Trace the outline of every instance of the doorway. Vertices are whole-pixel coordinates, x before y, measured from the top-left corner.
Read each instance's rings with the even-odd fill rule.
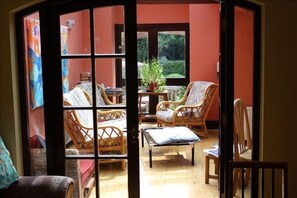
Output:
[[[52,154],[49,153],[49,157],[48,159],[50,159],[50,161],[55,161],[64,158],[65,156],[62,157],[62,154],[58,154],[60,155],[53,158],[51,156],[55,155],[53,154],[60,149],[59,148],[61,149],[61,145],[63,145],[62,140],[65,138],[60,135],[57,134],[53,134],[48,136],[52,139],[48,139],[53,143],[50,147]],[[61,79],[60,78],[61,75],[58,75],[59,76],[58,78],[54,76],[58,73],[59,74],[59,71],[57,70],[53,71],[52,72],[50,68],[47,72],[52,74],[53,80],[54,78],[57,83],[52,83],[50,84],[44,85],[48,87],[48,91],[49,92],[45,93],[45,97],[50,98],[53,90],[55,89],[52,87],[60,87],[61,85],[62,84],[58,83]],[[137,109],[137,96],[131,91],[130,93],[131,104],[129,101],[129,106],[127,102],[127,110],[131,108],[132,110],[133,108]],[[132,120],[137,120],[137,111],[134,115],[132,112],[130,119],[132,125],[130,126],[134,126],[131,129],[132,133],[130,134],[137,133],[135,132],[139,129],[136,128],[137,124]],[[58,106],[64,106],[60,104],[62,100],[60,100],[55,103],[49,104],[48,109],[49,107],[49,113],[51,108],[56,108],[58,104]],[[135,182],[139,184],[139,180],[136,179],[139,178],[139,174],[138,177],[136,172],[135,174],[135,170],[137,170],[137,166],[136,169],[133,170],[134,173],[133,174],[131,169],[131,175],[132,175],[136,176],[133,178],[137,180],[132,180],[131,183]],[[53,131],[58,127],[58,128],[62,126],[64,124],[60,123],[57,123],[55,125],[51,126],[53,128],[48,128],[48,130]],[[223,63],[223,61],[221,61],[221,69],[220,67],[221,76],[224,75],[224,71],[223,71],[226,64]],[[56,56],[58,57],[62,54],[56,54],[52,52],[44,52],[49,54],[47,55],[50,57],[54,57]],[[136,195],[137,198],[137,189],[136,192],[134,187],[138,185],[136,183],[133,188],[129,189],[132,191],[131,198],[133,193],[135,195]],[[136,13],[132,11],[133,12],[129,13],[126,13],[128,18],[131,17],[136,17],[132,15]],[[63,170],[63,168],[58,170],[57,168],[52,166],[52,168],[51,166],[53,172],[57,171],[58,172],[62,170]],[[133,24],[129,24],[125,27],[128,28],[135,28],[135,25]],[[61,64],[61,58],[60,60],[56,59],[57,60],[52,60],[59,65]],[[137,138],[137,136],[133,136],[132,134],[131,139],[131,141],[135,141]],[[135,36],[135,35],[131,35],[130,40],[133,44],[133,40]],[[132,50],[136,51],[135,48],[135,46],[129,46],[130,50]],[[130,62],[131,60],[132,65],[136,62],[131,56]],[[134,85],[131,85],[131,89],[128,90],[132,90],[134,89],[137,90],[136,85],[134,88]],[[68,57],[66,58],[73,59],[79,59],[79,57],[76,57],[76,54],[75,57]],[[52,27],[53,24],[45,24],[45,27]],[[49,38],[51,41],[52,39],[58,42],[59,38]],[[62,9],[58,11],[55,13],[61,14],[63,13]],[[54,123],[57,121],[55,120],[48,120],[48,122],[50,122]],[[136,161],[134,163],[138,164],[137,163],[137,158],[138,157],[131,159]],[[60,49],[60,46],[55,46],[54,45],[55,49]],[[69,12],[69,8],[65,8],[64,12],[65,11]],[[53,112],[52,116],[54,117],[57,114]],[[131,153],[137,154],[137,152],[135,150]],[[60,20],[54,17],[56,22]],[[54,25],[57,27],[59,27],[58,23]],[[127,51],[127,56],[129,57],[129,51]],[[81,4],[76,6],[84,7]],[[111,5],[107,3],[105,6],[109,6]],[[61,94],[60,96],[56,96],[59,98],[62,98]],[[222,103],[223,106],[222,107],[228,103]],[[223,89],[221,93],[226,92]],[[256,97],[255,95],[259,96],[260,95],[254,94],[254,97]],[[255,118],[253,115],[253,120],[254,120],[258,117]],[[231,108],[230,102],[229,104],[229,108]],[[126,7],[131,6],[129,5],[125,5]],[[127,58],[126,57],[126,61],[130,60]],[[132,73],[131,76],[132,76],[136,75]],[[255,122],[253,122],[257,125],[257,121]],[[223,55],[222,57],[223,52],[221,55],[222,60]],[[235,97],[232,97],[232,102],[234,98]],[[122,58],[122,55],[120,55],[120,58]],[[223,116],[226,116],[226,114],[223,114]],[[64,164],[61,164],[61,168],[63,165]],[[227,96],[229,92],[227,94],[224,96]],[[226,127],[227,129],[227,125],[223,127]],[[108,57],[103,57],[106,58],[110,58]],[[49,61],[50,62],[51,61],[47,60],[45,61]],[[133,81],[131,80],[131,82],[135,82]],[[129,38],[128,38],[127,43],[129,39]],[[226,83],[229,84],[230,82]],[[221,85],[224,84],[223,82]],[[224,100],[220,101],[223,102]],[[256,53],[255,50],[254,53]],[[227,80],[227,78],[224,79]],[[257,105],[255,102],[254,105],[256,104]],[[64,149],[63,147],[62,151]],[[58,32],[57,30],[56,33]],[[130,69],[129,72],[131,71]],[[129,93],[127,93],[128,94],[129,96]],[[254,108],[255,110],[255,105]],[[226,118],[228,121],[227,117]],[[61,138],[56,138],[59,137]],[[257,116],[257,112],[256,115]],[[257,126],[256,127],[257,130]]]

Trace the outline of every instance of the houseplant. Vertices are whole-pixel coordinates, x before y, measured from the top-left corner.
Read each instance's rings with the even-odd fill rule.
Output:
[[[163,68],[159,63],[157,58],[152,58],[149,62],[145,62],[140,70],[141,82],[142,85],[147,87],[147,91],[153,91],[157,89],[161,86],[165,85],[166,80],[163,74]]]

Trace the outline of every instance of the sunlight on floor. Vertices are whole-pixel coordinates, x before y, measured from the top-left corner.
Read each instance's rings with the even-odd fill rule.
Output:
[[[203,149],[210,148],[215,144],[217,144],[217,130],[209,130],[209,134],[207,138],[201,138],[201,142],[195,142],[195,157],[194,166],[191,165],[191,148],[188,146],[157,147],[153,149],[152,168],[149,165],[149,152],[147,143],[144,141],[144,147],[141,147],[141,141],[140,144],[140,173],[141,197],[144,198],[176,198],[194,198],[215,198],[219,197],[218,185],[218,181],[211,179],[208,184],[205,184],[204,173],[205,163]],[[128,197],[127,186],[127,169],[123,171],[114,163],[101,166],[100,171],[100,197],[122,197],[120,198]],[[91,197],[95,197],[95,189],[94,187],[90,196]],[[214,167],[213,163],[210,163],[210,171],[214,171]],[[153,125],[144,123],[141,127],[147,127]]]

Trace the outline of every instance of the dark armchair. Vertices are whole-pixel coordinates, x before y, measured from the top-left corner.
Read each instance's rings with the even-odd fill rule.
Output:
[[[17,182],[15,182],[8,187],[0,190],[0,197],[19,198],[28,198],[26,197],[35,198],[41,198],[39,197],[48,198],[71,198],[73,193],[74,187],[74,181],[72,178],[64,176],[50,176],[46,175],[44,176],[21,176]]]

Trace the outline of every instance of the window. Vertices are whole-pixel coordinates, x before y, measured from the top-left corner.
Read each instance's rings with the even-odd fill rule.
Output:
[[[170,86],[174,85],[185,86],[189,83],[189,24],[140,24],[136,27],[138,28],[137,37],[137,48],[138,70],[139,74],[140,69],[143,63],[148,61],[154,57],[158,58],[159,62],[163,67],[164,75],[166,79],[166,85]],[[120,62],[118,62],[117,67],[117,87],[125,86],[124,81],[125,83],[124,76],[125,66]],[[122,45],[122,25],[117,25],[116,30],[116,36],[118,42],[116,44],[116,49],[121,50],[125,48]],[[140,80],[140,75],[138,75]]]

